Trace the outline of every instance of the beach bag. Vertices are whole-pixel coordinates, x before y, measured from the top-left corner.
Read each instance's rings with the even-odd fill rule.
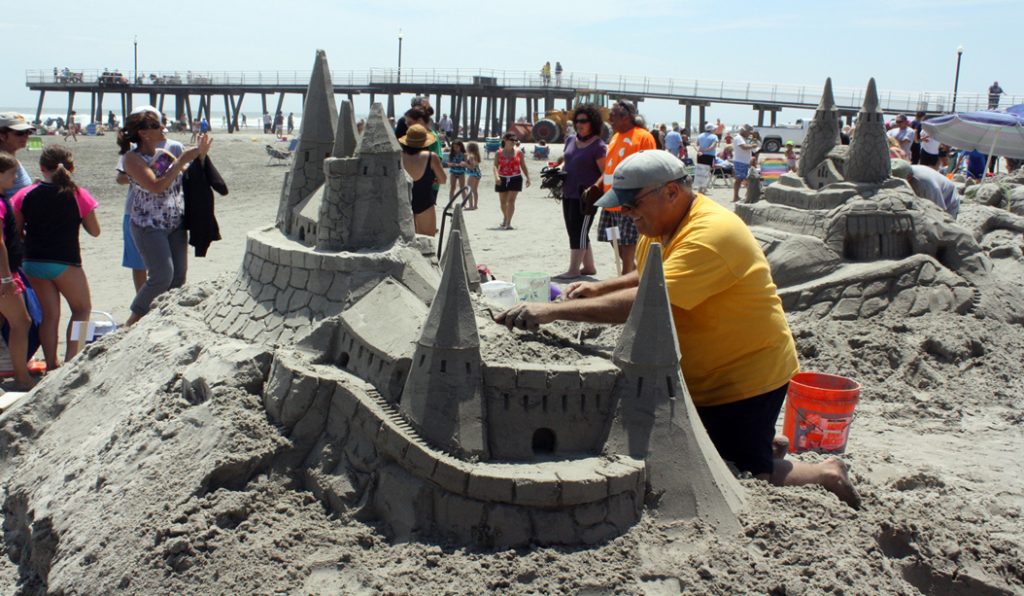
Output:
[[[581,201],[581,209],[583,214],[589,216],[595,216],[597,213],[597,208],[596,203],[604,194],[602,187],[594,185],[587,188],[580,193]]]

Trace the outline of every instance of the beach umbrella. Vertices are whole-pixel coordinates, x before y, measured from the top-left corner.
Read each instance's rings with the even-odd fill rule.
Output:
[[[950,146],[965,150],[977,150],[990,155],[1004,156],[1016,159],[1024,159],[1024,106],[1015,106],[1011,109],[1020,109],[1020,112],[1002,111],[985,111],[954,113],[925,120],[922,124],[924,131],[933,138]]]

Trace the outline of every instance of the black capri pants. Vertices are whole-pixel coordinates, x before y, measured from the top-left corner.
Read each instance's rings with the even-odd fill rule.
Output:
[[[589,234],[590,228],[593,223],[593,217],[587,219],[582,211],[582,201],[578,198],[568,198],[563,196],[562,201],[563,218],[568,236],[570,248],[574,250],[589,248],[590,244],[589,239]],[[583,225],[586,219],[586,226]]]

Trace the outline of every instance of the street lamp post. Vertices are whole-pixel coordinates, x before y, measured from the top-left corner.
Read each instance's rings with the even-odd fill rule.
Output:
[[[398,36],[398,60],[397,79],[397,83],[401,83],[401,72],[402,54],[402,50],[403,34],[400,28]]]
[[[959,75],[962,55],[964,50],[963,46],[958,46],[957,51],[957,61],[952,103],[952,107],[951,112],[956,112],[956,105],[958,89]]]
[[[136,35],[133,42],[134,50],[134,62],[133,83],[138,83],[138,55],[137,48],[138,44],[137,37]]]

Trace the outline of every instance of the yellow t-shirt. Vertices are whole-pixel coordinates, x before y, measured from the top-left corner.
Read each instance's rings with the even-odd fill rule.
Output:
[[[768,263],[758,243],[739,217],[703,195],[698,194],[688,215],[667,245],[662,247],[665,278],[681,353],[680,365],[694,403],[698,406],[718,405],[738,401],[776,389],[788,382],[799,369],[794,342],[772,279]],[[650,244],[660,240],[641,235],[637,248],[636,262],[641,276]]]

